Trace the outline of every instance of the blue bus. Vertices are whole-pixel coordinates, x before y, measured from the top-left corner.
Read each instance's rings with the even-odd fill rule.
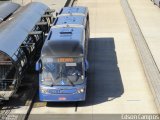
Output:
[[[59,15],[53,24],[53,27],[51,28],[47,38],[42,49],[41,56],[39,60],[36,65],[36,70],[39,71],[39,97],[40,101],[47,101],[62,102],[69,101],[67,102],[74,101],[84,101],[86,97],[87,79],[88,62],[87,59],[88,48],[89,32],[89,17],[88,17],[84,15],[73,15],[70,14],[66,15]],[[74,6],[73,9],[75,9]]]

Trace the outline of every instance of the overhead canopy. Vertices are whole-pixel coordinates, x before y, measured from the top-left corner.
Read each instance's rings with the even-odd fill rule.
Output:
[[[73,7],[66,7],[62,8],[59,14],[61,14],[58,16],[70,14],[76,14],[74,15],[79,14],[87,16],[88,12],[88,11],[87,7],[77,6]]]
[[[0,4],[0,24],[5,18],[6,20],[6,16],[7,17],[16,11],[20,6],[21,5],[11,2],[3,2],[1,3]]]
[[[83,55],[84,43],[84,29],[82,28],[52,28],[50,32],[46,41],[42,49],[42,56],[48,56],[63,57],[74,56],[76,56],[74,57]]]
[[[84,16],[60,16],[58,17],[57,17],[54,23],[55,26],[62,26],[73,25],[71,26],[75,25],[78,25],[85,26],[86,22],[86,17]]]
[[[8,20],[4,22],[0,25],[0,51],[1,51],[6,54],[8,54],[11,58],[18,49],[21,45],[24,40],[25,40],[36,24],[38,22],[39,22],[42,16],[48,8],[47,6],[41,3],[35,2],[33,2],[21,8]]]

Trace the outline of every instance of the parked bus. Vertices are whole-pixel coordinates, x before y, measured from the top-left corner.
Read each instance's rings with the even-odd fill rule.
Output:
[[[38,61],[39,71],[40,69],[39,84],[40,88],[39,89],[39,96],[41,101],[84,101],[85,99],[87,77],[86,74],[87,69],[86,62],[86,54],[85,49],[87,49],[85,43],[86,38],[85,34],[85,30],[82,28],[68,27],[66,28],[54,28],[50,30],[49,36],[46,41],[42,49],[41,58],[42,59]]]
[[[86,74],[88,67],[87,56],[88,50],[88,46],[89,32],[85,32],[89,30],[89,20],[87,20],[86,16],[70,16],[70,14],[67,18],[67,16],[59,16],[55,21],[49,33],[45,43],[42,49],[40,60],[37,62],[36,66],[36,70],[39,71],[39,95],[40,101],[53,101],[57,102],[70,101],[83,101],[85,100],[87,84],[87,74]]]

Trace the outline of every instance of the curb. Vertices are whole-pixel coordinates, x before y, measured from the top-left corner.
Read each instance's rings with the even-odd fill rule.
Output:
[[[142,64],[148,81],[150,87],[153,94],[156,105],[159,113],[160,113],[160,72],[155,61],[151,52],[145,39],[141,30],[131,9],[127,0],[121,0],[121,5],[122,7],[128,22],[129,27],[134,41],[140,57],[141,61]]]

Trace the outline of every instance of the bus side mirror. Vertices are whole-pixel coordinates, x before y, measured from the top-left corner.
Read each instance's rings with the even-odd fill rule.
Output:
[[[36,63],[35,67],[35,71],[40,72],[42,72],[42,61],[39,59]]]

